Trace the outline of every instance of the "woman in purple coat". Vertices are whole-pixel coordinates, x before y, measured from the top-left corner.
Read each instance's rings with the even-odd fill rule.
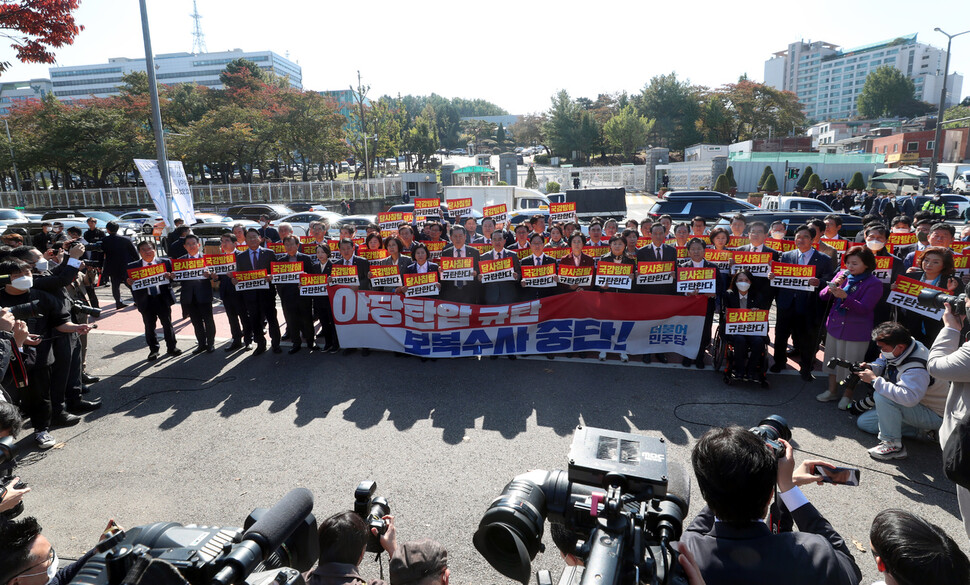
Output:
[[[869,344],[874,326],[874,313],[882,294],[882,284],[873,274],[876,264],[874,254],[866,247],[855,247],[846,252],[844,258],[846,269],[842,271],[825,287],[820,290],[819,297],[826,301],[831,299],[832,303],[826,324],[826,337],[824,361],[825,365],[833,358],[839,358],[851,362],[862,362]],[[846,368],[836,368],[835,372],[828,376],[828,390],[815,397],[821,402],[839,400],[838,409],[845,410],[852,401],[852,390],[846,390],[844,396],[839,396],[837,384],[850,373]]]

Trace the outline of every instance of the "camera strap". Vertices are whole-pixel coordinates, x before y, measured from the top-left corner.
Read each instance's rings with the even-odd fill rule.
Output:
[[[770,530],[772,534],[779,534],[783,532],[791,532],[794,525],[793,519],[790,513],[780,499],[777,484],[774,489],[774,497],[769,509],[768,524]]]

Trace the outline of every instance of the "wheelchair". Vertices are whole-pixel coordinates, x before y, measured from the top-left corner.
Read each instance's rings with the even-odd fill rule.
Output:
[[[758,382],[763,389],[769,387],[766,375],[768,367],[767,361],[768,353],[768,339],[765,335],[762,349],[759,354],[752,352],[747,360],[759,360],[758,375],[757,379],[748,377],[738,378],[733,373],[735,362],[735,349],[723,331],[724,315],[722,312],[712,342],[712,359],[714,371],[722,376],[723,383],[730,386],[735,382]]]

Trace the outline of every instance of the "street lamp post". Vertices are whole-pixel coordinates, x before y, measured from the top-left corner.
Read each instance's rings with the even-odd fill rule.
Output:
[[[941,158],[942,148],[941,149],[942,127],[945,109],[946,95],[946,90],[951,46],[953,38],[965,34],[970,33],[970,30],[951,35],[938,28],[933,29],[948,37],[948,42],[944,70],[943,80],[936,127],[934,145],[931,162],[929,175],[927,183],[927,189],[930,193],[934,193],[936,188],[936,175],[938,162]]]
[[[18,201],[21,207],[25,207],[25,199],[21,187],[18,169],[17,170],[11,136],[6,118],[4,118],[5,129],[10,151],[11,161],[13,169],[18,198]]]

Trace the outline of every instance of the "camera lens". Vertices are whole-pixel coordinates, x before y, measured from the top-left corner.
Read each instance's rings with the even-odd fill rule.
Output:
[[[493,568],[508,578],[527,584],[531,575],[531,561],[538,552],[543,533],[545,496],[539,485],[529,480],[515,479],[507,486],[500,497],[494,501],[484,515],[473,538],[474,546]]]
[[[792,436],[790,427],[785,419],[779,415],[771,415],[759,422],[758,428],[763,430],[766,437],[776,442],[779,438],[789,442]]]

